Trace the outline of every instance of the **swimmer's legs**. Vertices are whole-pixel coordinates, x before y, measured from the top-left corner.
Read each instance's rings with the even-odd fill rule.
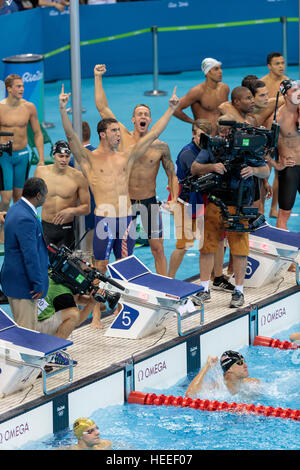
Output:
[[[278,217],[278,172],[279,171],[275,170],[275,174],[273,183],[272,187],[273,191],[273,193],[269,217],[276,218]]]
[[[104,304],[97,302],[94,307],[93,311],[92,316],[91,328],[96,329],[103,329],[103,327],[101,321],[101,310],[105,310],[106,309],[105,304]],[[95,260],[95,266],[97,270],[104,274],[106,273],[107,267],[109,260]]]
[[[287,231],[287,223],[289,218],[292,211],[291,210],[287,210],[279,209],[278,214],[278,216],[276,226],[277,228],[286,229]]]
[[[176,273],[180,266],[182,262],[184,256],[187,250],[186,248],[175,248],[171,256],[169,266],[168,276],[172,278],[175,278]]]
[[[155,263],[156,273],[162,275],[166,276],[168,275],[167,266],[167,260],[165,254],[164,255],[163,239],[149,239],[149,243]]]
[[[23,188],[13,188],[13,203],[16,203],[22,196]]]
[[[13,195],[13,191],[11,190],[7,190],[9,191],[1,191],[1,196],[0,211],[5,211],[5,212],[9,209],[10,203],[12,199]],[[4,225],[2,225],[0,231],[0,243],[4,243]]]

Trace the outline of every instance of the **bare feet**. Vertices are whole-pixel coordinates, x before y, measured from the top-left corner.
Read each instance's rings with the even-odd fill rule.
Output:
[[[296,264],[294,263],[292,263],[289,268],[288,271],[289,272],[296,272]]]
[[[116,317],[118,315],[122,308],[122,304],[118,303],[118,305],[116,309],[115,309],[113,313]]]
[[[102,329],[104,328],[102,324],[100,319],[98,318],[93,318],[93,319],[90,325],[91,328],[97,330]]]

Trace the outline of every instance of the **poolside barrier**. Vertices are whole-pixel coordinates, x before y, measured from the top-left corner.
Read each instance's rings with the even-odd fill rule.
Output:
[[[296,349],[300,347],[295,343],[287,341],[281,341],[278,339],[260,336],[256,336],[254,339],[253,345],[256,346],[262,346],[276,348],[288,350],[286,349]]]
[[[220,402],[216,400],[209,400],[207,399],[203,400],[198,398],[194,399],[187,397],[167,395],[167,396],[163,394],[157,395],[153,393],[145,393],[136,391],[132,391],[128,397],[128,403],[146,405],[154,405],[159,406],[163,405],[181,407],[188,407],[205,411],[223,411],[239,413],[245,413],[268,416],[293,419],[293,420],[300,421],[300,410],[294,409],[284,409],[280,407],[276,407],[250,404],[244,403],[234,403]]]

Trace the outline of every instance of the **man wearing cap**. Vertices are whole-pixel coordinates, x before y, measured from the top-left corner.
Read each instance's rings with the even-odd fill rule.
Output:
[[[229,392],[234,395],[242,391],[253,391],[253,387],[251,387],[252,390],[248,389],[247,385],[252,384],[252,385],[259,384],[259,380],[255,378],[249,378],[248,368],[244,358],[241,354],[235,351],[229,350],[223,353],[220,359],[220,365],[223,372],[224,382]],[[209,371],[218,364],[218,357],[208,356],[206,364],[204,366],[190,384],[185,395],[188,397],[196,397],[199,392],[204,388],[203,386],[204,380]],[[213,384],[213,388],[219,388],[218,382],[214,381]]]
[[[220,104],[228,100],[229,92],[229,88],[227,84],[222,83],[222,74],[221,63],[215,59],[211,58],[205,58],[202,62],[201,68],[206,78],[205,82],[199,84],[189,90],[187,94],[180,99],[180,103],[174,115],[179,119],[185,122],[191,123],[200,118],[207,119],[213,124],[213,131],[212,135],[215,135],[217,120],[220,114],[218,108]],[[194,118],[189,117],[183,110],[190,107]]]
[[[67,142],[60,140],[54,144],[53,151],[54,164],[50,165],[37,167],[34,175],[42,178],[46,182],[48,189],[48,194],[42,210],[42,223],[46,244],[52,243],[58,246],[64,245],[70,248],[74,246],[75,239],[74,226],[74,220],[75,216],[85,215],[90,212],[90,199],[88,185],[87,181],[84,175],[78,170],[69,166],[71,155],[70,147]]]
[[[83,417],[75,420],[73,426],[73,431],[78,441],[77,443],[67,448],[62,448],[59,450],[108,450],[111,448],[112,442],[108,440],[101,439],[99,429],[93,420],[88,418]]]
[[[296,199],[297,192],[300,192],[300,138],[299,125],[300,121],[299,116],[300,92],[300,81],[295,81],[288,79],[282,81],[280,85],[280,90],[285,100],[285,104],[279,109],[277,121],[280,127],[278,142],[278,150],[279,156],[277,168],[278,170],[278,196],[279,210],[276,227],[280,228],[287,229],[287,223]]]

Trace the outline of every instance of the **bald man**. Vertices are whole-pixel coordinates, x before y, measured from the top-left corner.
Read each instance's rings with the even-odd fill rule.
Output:
[[[229,114],[233,116],[237,122],[245,122],[253,126],[257,126],[257,121],[252,114],[254,110],[255,104],[253,95],[249,89],[249,88],[242,86],[238,86],[232,90],[231,95],[231,102],[226,102],[221,104],[218,108],[221,114]]]

